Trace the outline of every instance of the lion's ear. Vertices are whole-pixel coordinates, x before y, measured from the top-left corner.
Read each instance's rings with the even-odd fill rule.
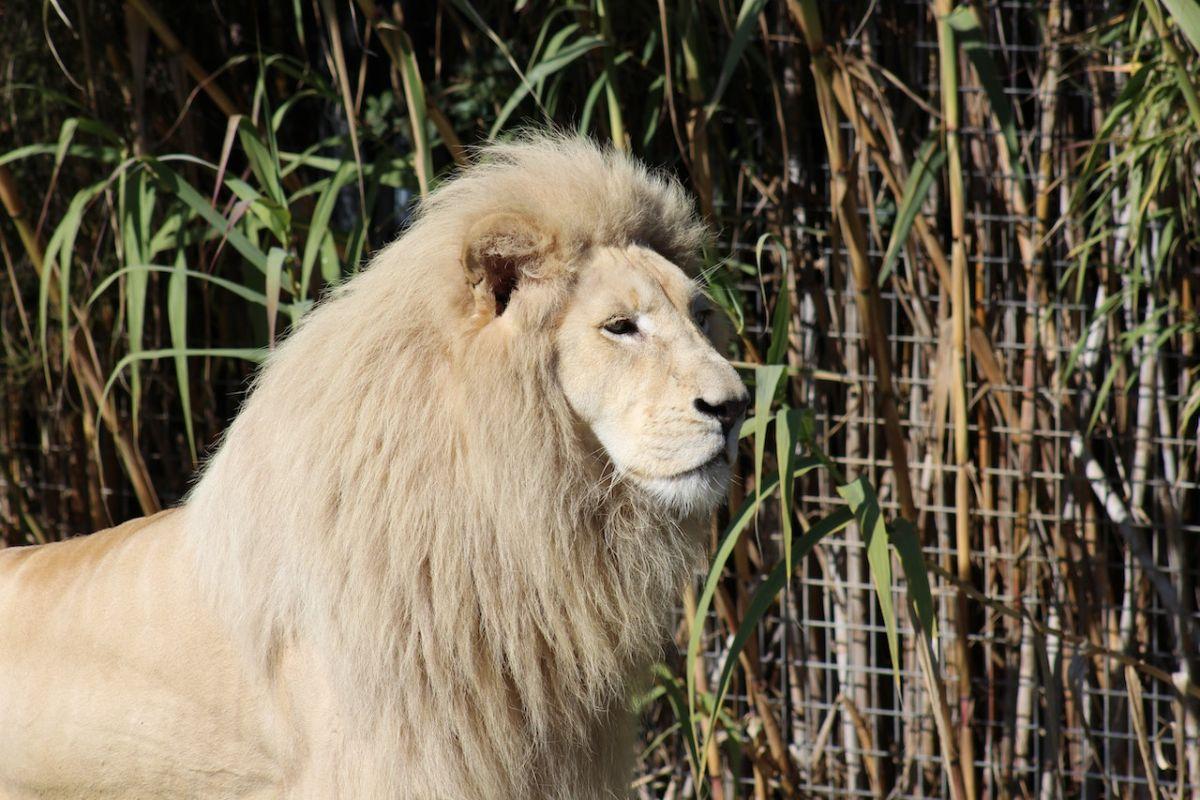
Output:
[[[477,302],[484,301],[494,303],[495,316],[503,314],[513,293],[525,276],[534,271],[550,250],[551,240],[536,224],[526,217],[513,213],[502,212],[490,215],[478,221],[469,229],[464,246],[462,258],[468,282],[475,291]]]

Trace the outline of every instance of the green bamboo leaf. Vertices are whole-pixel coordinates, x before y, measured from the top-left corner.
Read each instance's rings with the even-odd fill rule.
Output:
[[[774,399],[778,385],[786,370],[782,365],[755,366],[755,415],[750,422],[753,426],[755,454],[755,479],[756,493],[762,473],[762,466],[766,441],[766,431],[770,421],[770,409]]]
[[[788,269],[785,259],[779,290],[776,296],[772,318],[771,339],[769,345],[766,359],[768,364],[781,364],[785,362],[789,347],[789,331],[791,315],[790,300],[790,294],[787,283]]]
[[[180,200],[205,221],[252,265],[260,271],[266,272],[266,254],[210,205],[209,201],[204,197],[181,176],[160,160],[148,158],[146,163],[171,194]]]
[[[260,364],[266,357],[268,350],[261,348],[186,348],[181,350],[174,348],[164,348],[127,354],[119,360],[106,381],[95,419],[96,428],[101,428],[100,408],[104,406],[113,386],[125,369],[133,364],[143,362],[175,357],[180,355],[188,357],[234,358]]]
[[[344,162],[328,181],[315,204],[302,256],[299,297],[307,297],[312,271],[329,230],[329,223],[341,189],[356,179],[357,167],[353,162]]]
[[[155,193],[144,170],[137,170],[130,174],[122,173],[119,183],[120,187],[119,218],[123,260],[127,263],[146,263],[153,234],[150,225],[155,203]],[[145,271],[130,271],[125,280],[125,311],[129,353],[134,356],[142,351],[149,273]],[[138,361],[131,362],[131,413],[133,429],[138,429],[140,406],[141,383]]]
[[[907,519],[897,518],[890,527],[890,542],[897,550],[905,576],[908,598],[915,608],[919,622],[932,640],[936,641],[938,635],[937,622],[927,567],[916,530]]]
[[[65,121],[61,127],[56,149],[54,162],[57,167],[62,164],[67,154],[80,122],[79,118],[70,118]]]
[[[267,194],[278,208],[286,210],[287,203],[280,176],[278,160],[272,156],[269,144],[262,141],[258,132],[247,118],[242,117],[238,125],[237,134],[248,163],[260,186],[264,188]]]
[[[878,279],[881,286],[886,282],[911,232],[912,227],[946,158],[945,152],[940,145],[940,137],[935,134],[926,140],[919,150],[898,202],[898,210]]]
[[[668,703],[684,731],[694,731],[694,727],[691,710],[689,704],[683,696],[676,678],[666,666],[661,664],[656,664],[653,670],[654,674],[663,690]],[[701,771],[700,760],[698,756],[697,745],[694,735],[684,736],[689,760],[693,774],[699,783]]]
[[[183,354],[187,348],[187,274],[185,252],[181,247],[177,254],[175,266],[168,281],[167,302],[167,315],[172,348],[178,352],[174,357],[176,377],[189,450],[193,463],[197,460],[197,455],[190,397],[190,386],[187,359]]]
[[[790,319],[790,298],[787,285],[789,263],[787,253],[781,240],[773,234],[767,233],[759,237],[755,246],[755,257],[757,273],[760,277],[760,286],[764,272],[763,256],[768,245],[775,247],[782,267],[779,289],[776,295],[772,319],[771,337],[769,342],[766,363],[771,364],[781,364],[785,359],[789,345],[788,338],[788,331]]]
[[[274,247],[268,252],[265,286],[266,303],[265,307],[267,324],[268,347],[273,348],[274,344],[282,269],[283,264],[287,254],[282,248]]]
[[[590,88],[585,98],[577,127],[578,133],[585,134],[590,130],[592,118],[601,93],[607,80],[607,73],[601,72]]]
[[[756,26],[757,20],[766,4],[766,0],[743,0],[731,40],[723,62],[713,94],[705,108],[705,118],[710,119],[715,112]]]
[[[121,268],[108,275],[99,283],[87,300],[85,307],[89,307],[114,283],[122,277],[133,271],[141,271],[173,274],[178,271],[179,267],[154,264],[132,264]],[[209,282],[251,302],[266,306],[266,296],[240,284],[208,273],[187,269],[183,270],[188,278]],[[283,304],[284,308],[294,316],[294,304]]]
[[[321,274],[324,281],[330,286],[336,285],[340,282],[342,274],[342,265],[338,258],[335,244],[331,234],[327,232],[322,241],[319,255]]]
[[[1193,47],[1200,53],[1200,7],[1195,0],[1160,0],[1163,4]],[[1148,0],[1149,3],[1155,0]]]
[[[1126,364],[1124,357],[1118,355],[1106,373],[1093,401],[1093,409],[1086,430],[1090,435],[1106,407],[1108,395],[1110,394],[1114,380],[1120,372],[1124,371]],[[1131,377],[1136,375],[1138,370],[1132,370]]]
[[[509,118],[532,88],[529,81],[540,82],[569,65],[587,53],[604,46],[604,40],[596,36],[582,36],[571,44],[564,47],[553,56],[539,63],[528,73],[527,80],[518,86],[505,103],[492,126],[489,135],[494,138],[504,126]],[[535,95],[539,102],[540,98]]]
[[[802,422],[802,413],[800,409],[789,408],[780,410],[776,417],[776,455],[779,467],[779,475],[792,475]],[[779,495],[780,514],[786,570],[790,574],[793,564],[792,556],[793,520],[793,492],[794,480],[781,481]]]
[[[399,68],[401,72],[413,143],[413,149],[416,159],[419,188],[422,196],[427,195],[431,188],[434,173],[429,132],[428,107],[424,84],[412,42],[406,31],[397,26],[381,21],[378,26],[391,30],[396,45],[399,49]]]
[[[843,497],[853,511],[865,543],[867,557],[884,623],[895,681],[899,686],[899,653],[896,617],[891,595],[892,573],[887,531],[880,506],[873,487],[862,477],[837,488],[839,495]]]
[[[1200,410],[1200,381],[1195,381],[1190,396],[1188,396],[1181,412],[1178,427],[1178,435],[1182,437],[1187,435],[1186,432],[1193,419]]]
[[[56,270],[59,278],[59,304],[58,313],[60,318],[64,368],[70,351],[69,327],[70,323],[69,294],[75,242],[81,227],[84,213],[96,196],[109,185],[106,179],[80,190],[74,195],[63,218],[52,232],[47,247],[44,267],[39,278],[38,315],[38,335],[42,354],[47,353],[47,337],[49,310],[50,286]]]

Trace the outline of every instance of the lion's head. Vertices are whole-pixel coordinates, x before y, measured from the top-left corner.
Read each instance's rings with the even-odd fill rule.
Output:
[[[472,320],[476,326],[493,328],[496,337],[550,336],[553,342],[555,383],[584,430],[584,445],[607,455],[614,477],[644,494],[650,502],[678,515],[708,509],[722,495],[738,436],[737,426],[747,406],[747,392],[734,371],[709,340],[713,309],[697,284],[682,269],[647,244],[635,241],[557,253],[554,235],[540,229],[536,220],[502,211],[481,220],[469,230],[462,261],[472,290]]]
[[[633,675],[657,652],[675,594],[701,556],[701,537],[685,522],[721,494],[747,393],[705,333],[710,310],[695,280],[704,230],[678,183],[651,173],[629,157],[576,138],[542,137],[486,148],[474,165],[423,200],[411,229],[307,316],[272,356],[185,509],[199,567],[215,599],[245,637],[247,652],[269,666],[273,654],[292,643],[316,653],[339,689],[346,723],[374,742],[402,741],[413,751],[480,752],[480,762],[514,765],[545,758],[548,776],[569,769],[604,772],[604,786],[621,772],[616,761],[576,758],[553,749],[611,737]],[[507,774],[514,796],[527,796],[533,772]],[[517,724],[519,735],[493,735]]]

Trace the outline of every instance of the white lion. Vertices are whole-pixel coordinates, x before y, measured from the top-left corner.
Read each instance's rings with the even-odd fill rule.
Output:
[[[734,371],[705,337],[703,299],[692,278],[704,230],[680,187],[620,154],[575,138],[543,137],[490,147],[476,164],[429,196],[410,230],[312,313],[271,357],[218,452],[183,507],[70,542],[0,552],[0,797],[188,797],[439,798],[607,798],[625,795],[632,757],[629,695],[663,642],[671,604],[703,551],[694,520],[721,497],[747,396]]]

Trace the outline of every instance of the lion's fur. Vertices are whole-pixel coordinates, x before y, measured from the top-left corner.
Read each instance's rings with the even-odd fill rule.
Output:
[[[460,257],[468,230],[491,213],[510,212],[532,219],[556,253],[544,267],[560,274],[543,312],[550,320],[567,294],[573,257],[594,245],[645,244],[680,265],[694,264],[704,232],[681,188],[621,155],[572,138],[544,137],[487,147],[480,163],[429,196],[409,231],[312,313],[270,357],[247,401],[186,504],[187,533],[206,588],[258,669],[270,673],[290,643],[305,642],[328,672],[340,718],[330,786],[349,797],[501,798],[614,796],[624,794],[629,747],[626,702],[634,680],[659,648],[671,602],[699,555],[698,540],[606,479],[555,384],[550,336],[497,337],[475,317]]]

